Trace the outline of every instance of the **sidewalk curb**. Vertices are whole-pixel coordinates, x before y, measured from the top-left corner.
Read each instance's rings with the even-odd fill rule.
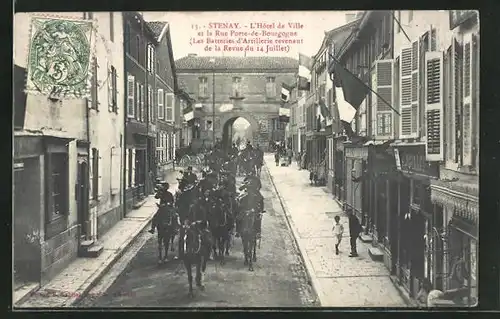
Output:
[[[98,270],[83,284],[81,289],[77,290],[74,297],[71,298],[60,307],[77,307],[79,302],[87,296],[91,289],[95,287],[97,284],[111,268],[128,250],[132,245],[140,236],[152,219],[154,214],[151,214],[151,216],[146,218],[144,222],[141,225],[118,250],[111,258],[108,264],[103,268]]]
[[[316,303],[317,303],[317,307],[321,307],[321,299],[325,300],[323,293],[320,287],[319,281],[315,275],[313,275],[313,267],[311,262],[305,255],[305,249],[298,239],[299,237],[297,232],[294,226],[293,220],[291,220],[288,208],[277,188],[273,178],[265,162],[264,166],[269,177],[274,190],[276,194],[284,213],[285,219],[289,228],[292,232],[292,237],[299,252],[300,257],[305,267],[309,280],[317,298]]]

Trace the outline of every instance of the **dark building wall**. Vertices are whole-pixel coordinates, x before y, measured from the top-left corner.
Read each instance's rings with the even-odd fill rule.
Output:
[[[157,54],[157,59],[159,63],[159,68],[157,68],[157,74],[172,90],[174,87],[174,75],[172,71],[172,65],[173,61],[171,61],[170,57],[169,50],[171,50],[168,45],[168,37],[164,36],[161,40],[156,50]]]
[[[53,278],[69,264],[73,260],[77,257],[78,248],[79,224],[72,227],[45,241],[42,246],[42,276],[41,281],[43,286],[48,280]]]
[[[14,233],[14,263],[15,277],[22,280],[35,281],[40,281],[41,256],[40,237],[42,232],[40,228],[41,220],[40,208],[43,201],[43,190],[41,182],[42,175],[40,163],[40,157],[29,157],[15,162],[24,163],[24,168],[14,171],[13,175],[14,211],[14,225],[13,229]]]

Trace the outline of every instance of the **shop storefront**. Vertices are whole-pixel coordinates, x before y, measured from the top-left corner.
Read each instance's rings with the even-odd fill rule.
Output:
[[[346,137],[339,137],[334,139],[334,150],[333,177],[333,185],[332,190],[334,197],[341,202],[345,201],[345,167],[344,144]]]
[[[352,144],[347,141],[344,145],[345,163],[344,161],[345,183],[345,193],[344,210],[349,211],[353,211],[363,225],[365,222],[365,216],[363,208],[363,190],[367,180],[364,176],[366,176],[368,156],[368,148],[363,146],[362,144]]]
[[[428,273],[434,287],[445,291],[450,289],[465,288],[466,292],[462,297],[457,298],[455,302],[460,305],[467,305],[472,306],[476,304],[478,294],[477,285],[478,215],[478,190],[477,183],[468,184],[457,179],[450,182],[439,180],[433,181],[431,185],[431,198],[436,211],[443,219],[442,223],[444,227],[438,228],[440,233],[439,244],[430,245],[430,252],[435,252],[433,257],[440,262],[433,266],[434,273]]]
[[[381,248],[385,255],[384,262],[389,270],[395,271],[395,267],[393,267],[393,256],[397,255],[397,215],[398,207],[397,188],[399,176],[394,155],[393,150],[388,148],[388,143],[368,146],[368,177],[364,181],[365,196],[363,204],[364,204],[366,234],[371,235],[374,244]]]
[[[396,272],[399,282],[408,292],[413,299],[417,294],[423,281],[427,277],[426,273],[433,262],[426,254],[428,250],[429,231],[435,227],[437,222],[434,218],[430,187],[431,180],[438,178],[439,170],[438,163],[425,161],[425,145],[416,144],[416,145],[395,146],[394,150],[397,168],[401,173],[398,183],[398,193],[399,203],[398,216],[399,226],[398,255],[396,263]]]

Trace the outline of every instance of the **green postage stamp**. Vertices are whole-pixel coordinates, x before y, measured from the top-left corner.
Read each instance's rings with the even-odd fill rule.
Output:
[[[26,88],[27,93],[46,95],[59,98],[83,98],[89,96],[90,65],[92,50],[93,22],[88,20],[77,20],[47,17],[32,17],[28,58],[28,70]]]

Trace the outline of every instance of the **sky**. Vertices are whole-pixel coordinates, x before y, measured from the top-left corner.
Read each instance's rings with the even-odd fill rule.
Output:
[[[287,11],[243,12],[239,11],[237,12],[142,12],[146,21],[165,21],[169,23],[173,49],[174,59],[178,59],[193,53],[202,56],[243,56],[243,52],[205,52],[204,48],[205,44],[195,45],[190,45],[191,38],[196,36],[200,29],[196,31],[191,27],[195,24],[200,26],[204,26],[208,28],[209,23],[217,22],[222,23],[237,23],[248,26],[252,23],[283,23],[286,27],[290,23],[298,22],[302,24],[304,28],[297,30],[297,38],[303,39],[303,44],[291,44],[289,52],[271,52],[267,53],[259,52],[248,52],[247,56],[265,55],[274,56],[286,56],[294,58],[298,58],[298,52],[311,56],[317,53],[323,40],[325,32],[340,26],[346,23],[346,18],[345,16],[348,11]],[[272,31],[294,31],[293,29],[287,28],[280,30],[275,29]],[[206,39],[205,35],[201,38]]]

